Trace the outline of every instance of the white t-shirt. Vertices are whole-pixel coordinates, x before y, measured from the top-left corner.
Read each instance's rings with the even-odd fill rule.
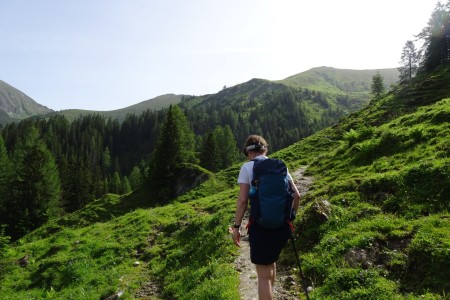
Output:
[[[239,184],[244,183],[250,185],[253,178],[253,169],[254,161],[248,161],[242,165],[240,170],[237,182]],[[256,159],[263,159],[268,158],[268,157],[264,155],[260,155],[255,158]],[[292,181],[292,178],[288,171],[287,177],[288,176],[289,181]]]

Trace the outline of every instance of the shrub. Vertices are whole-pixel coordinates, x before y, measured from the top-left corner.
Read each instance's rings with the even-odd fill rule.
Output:
[[[5,235],[5,229],[6,225],[2,225],[0,228],[0,258],[5,256],[6,252],[7,248],[8,249],[10,241],[11,238],[9,236]]]
[[[343,268],[333,270],[329,275],[322,286],[315,291],[314,296],[315,299],[374,299],[395,299],[397,285],[393,282],[380,275],[378,270],[373,269],[369,270],[365,270],[353,268]]]
[[[418,222],[417,231],[408,248],[408,261],[406,273],[402,281],[403,288],[418,293],[423,293],[427,291],[432,291],[436,293],[440,293],[444,290],[448,293],[450,290],[450,283],[447,278],[450,278],[450,223],[447,216],[435,216],[420,219]]]
[[[378,142],[379,141],[370,139],[371,140],[365,140],[355,145],[356,153],[355,157],[355,161],[360,164],[369,163],[373,161],[377,154],[376,151],[378,146]]]

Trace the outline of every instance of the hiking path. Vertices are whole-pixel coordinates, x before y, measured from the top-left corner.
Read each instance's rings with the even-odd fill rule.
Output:
[[[239,250],[239,255],[235,262],[237,271],[240,273],[240,281],[239,292],[242,300],[258,300],[257,285],[257,275],[255,267],[250,260],[250,252],[248,238],[246,228],[248,221],[249,214],[247,212],[244,217],[242,224],[241,235],[241,246]],[[274,287],[274,299],[281,300],[294,300],[299,299],[297,294],[301,292],[300,283],[297,276],[293,276],[290,271],[277,264],[277,272],[276,281]],[[305,167],[302,167],[291,173],[295,183],[300,192],[302,198],[305,195],[312,183],[312,178],[304,176]],[[290,242],[286,246],[290,246]]]

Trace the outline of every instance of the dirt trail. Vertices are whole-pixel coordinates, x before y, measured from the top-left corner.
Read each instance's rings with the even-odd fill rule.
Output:
[[[248,238],[246,234],[246,229],[240,231],[242,235],[241,240],[240,254],[235,262],[238,272],[240,272],[240,282],[239,291],[242,300],[258,300],[257,287],[257,276],[255,267],[250,260],[250,252]],[[298,299],[298,294],[300,290],[300,284],[297,280],[297,278],[292,276],[288,270],[284,270],[277,265],[277,280],[274,286],[274,299],[281,300],[293,300]],[[312,178],[303,176],[306,167],[302,167],[292,173],[296,185],[302,197],[308,190],[312,182]],[[242,224],[244,229],[246,227],[248,220],[248,212],[244,217]]]

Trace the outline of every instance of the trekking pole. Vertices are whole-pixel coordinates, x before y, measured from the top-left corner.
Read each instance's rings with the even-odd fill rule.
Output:
[[[292,243],[296,258],[297,264],[299,268],[299,272],[302,283],[302,286],[304,290],[306,297],[307,300],[309,300],[309,296],[307,287],[306,286],[306,281],[304,276],[302,270],[298,253],[295,243],[295,240],[293,232],[291,235],[291,239]]]

